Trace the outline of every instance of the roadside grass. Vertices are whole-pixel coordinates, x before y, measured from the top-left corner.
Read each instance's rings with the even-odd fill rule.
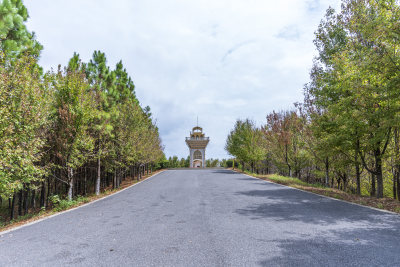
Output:
[[[122,190],[130,186],[139,182],[139,181],[132,179],[125,179],[121,184],[119,188],[115,189],[111,187],[107,188],[98,195],[78,196],[70,201],[63,199],[56,195],[50,197],[48,202],[52,203],[48,209],[42,208],[30,209],[28,213],[24,215],[20,216],[13,220],[6,220],[3,218],[7,218],[9,212],[8,208],[4,207],[0,208],[0,232],[38,220],[58,213],[67,210],[78,207],[80,206],[98,199],[100,199],[117,192]],[[158,170],[151,174],[142,176],[140,182],[162,171],[163,170]]]
[[[303,181],[297,178],[287,177],[274,174],[264,175],[260,175],[246,171],[244,173],[245,173],[256,178],[268,181],[311,192],[317,194],[358,204],[375,208],[389,211],[394,212],[400,214],[400,201],[390,198],[382,198],[378,199],[374,197],[366,196],[360,196],[346,192],[333,188],[326,187],[321,184],[310,184]],[[240,169],[235,169],[235,171],[243,173]]]

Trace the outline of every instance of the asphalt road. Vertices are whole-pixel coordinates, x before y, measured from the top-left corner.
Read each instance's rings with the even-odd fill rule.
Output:
[[[322,197],[259,180],[226,170],[211,169],[207,170],[174,170],[166,171],[120,193],[75,210],[5,234],[0,235],[0,266],[63,266],[67,265],[90,266],[400,266],[400,216],[391,214]]]

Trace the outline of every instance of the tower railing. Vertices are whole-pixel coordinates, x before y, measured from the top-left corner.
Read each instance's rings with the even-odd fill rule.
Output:
[[[199,138],[193,137],[186,137],[186,140],[191,141],[200,141],[209,140],[209,137],[197,137]]]

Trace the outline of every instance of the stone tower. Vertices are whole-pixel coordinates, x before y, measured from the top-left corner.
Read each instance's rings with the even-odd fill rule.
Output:
[[[197,126],[193,128],[191,134],[190,132],[190,137],[186,137],[186,143],[189,148],[190,154],[190,168],[204,168],[205,166],[205,151],[207,146],[209,142],[209,137],[205,137],[205,135],[202,128],[198,126]]]

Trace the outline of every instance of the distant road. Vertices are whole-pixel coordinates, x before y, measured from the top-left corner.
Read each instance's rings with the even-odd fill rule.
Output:
[[[120,193],[75,210],[5,234],[0,237],[0,266],[63,266],[67,265],[88,266],[400,266],[400,216],[374,210],[318,196],[286,187],[251,178],[244,175],[224,170],[211,169],[207,170],[168,170]]]

